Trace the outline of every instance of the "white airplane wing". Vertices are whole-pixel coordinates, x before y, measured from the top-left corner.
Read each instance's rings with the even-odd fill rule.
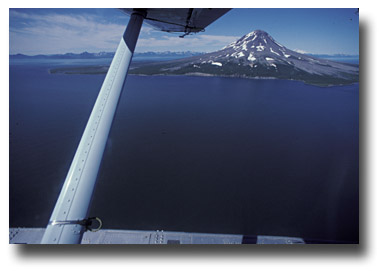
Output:
[[[194,32],[195,33],[203,31],[206,27],[229,11],[231,9],[225,8],[155,8],[146,9],[147,14],[145,18],[144,22],[150,25],[159,30],[167,32],[183,32],[187,34]],[[121,10],[127,14],[131,15],[134,9],[128,8],[123,8],[119,10]]]

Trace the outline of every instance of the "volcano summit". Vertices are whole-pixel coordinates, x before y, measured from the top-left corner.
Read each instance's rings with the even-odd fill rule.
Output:
[[[160,75],[192,75],[215,76],[223,76],[253,78],[272,78],[294,80],[302,81],[306,83],[324,86],[346,84],[354,83],[359,81],[359,66],[353,64],[341,63],[309,56],[288,49],[276,41],[267,33],[261,30],[257,30],[245,35],[236,41],[217,51],[183,59],[164,62],[137,65],[129,71],[133,74]]]

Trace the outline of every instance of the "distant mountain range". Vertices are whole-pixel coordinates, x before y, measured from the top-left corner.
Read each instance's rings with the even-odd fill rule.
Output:
[[[113,58],[115,52],[104,52],[94,53],[84,52],[78,54],[72,53],[60,54],[42,55],[44,54],[34,55],[16,54],[10,55],[10,59],[92,59],[109,58]],[[134,58],[183,58],[203,54],[202,52],[194,52],[190,51],[176,52],[167,51],[163,52],[145,52],[137,53],[139,52],[134,53]]]
[[[245,35],[236,41],[215,52],[204,54],[183,59],[139,65],[136,65],[130,69],[130,73],[136,74],[155,75],[175,75],[224,76],[250,78],[268,78],[298,80],[310,84],[325,86],[344,84],[350,84],[359,81],[359,65],[336,62],[299,53],[288,49],[273,39],[266,31],[257,30]]]
[[[60,54],[42,55],[44,54],[35,55],[29,56],[31,55],[17,54],[10,55],[10,59],[85,59],[106,58],[112,58],[114,55],[114,53],[109,52],[91,53],[87,52],[83,52],[83,53],[78,54],[72,53]]]

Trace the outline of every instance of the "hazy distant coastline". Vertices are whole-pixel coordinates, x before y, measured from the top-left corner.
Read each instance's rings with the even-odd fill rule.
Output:
[[[55,54],[51,54],[47,55],[43,54],[34,55],[18,54],[13,54],[9,55],[9,59],[94,59],[109,58],[113,58],[115,52],[102,52],[94,53],[84,52],[76,54],[75,53]],[[166,51],[162,52],[138,52],[134,53],[133,58],[136,59],[142,58],[146,59],[167,58],[165,57],[176,58],[181,58],[198,55],[204,54],[204,52],[187,51],[179,52]],[[305,54],[310,56],[328,59],[348,58],[355,59],[359,58],[359,55],[339,54]]]

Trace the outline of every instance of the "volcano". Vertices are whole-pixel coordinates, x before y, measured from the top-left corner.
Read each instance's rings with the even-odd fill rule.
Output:
[[[130,73],[134,74],[157,75],[189,75],[212,76],[222,76],[252,78],[270,78],[294,80],[302,81],[306,83],[324,86],[347,84],[355,83],[359,81],[359,66],[354,64],[341,63],[306,55],[290,50],[273,39],[267,32],[260,30],[256,30],[245,35],[236,41],[217,51],[183,59],[157,63],[141,64],[131,68]]]

